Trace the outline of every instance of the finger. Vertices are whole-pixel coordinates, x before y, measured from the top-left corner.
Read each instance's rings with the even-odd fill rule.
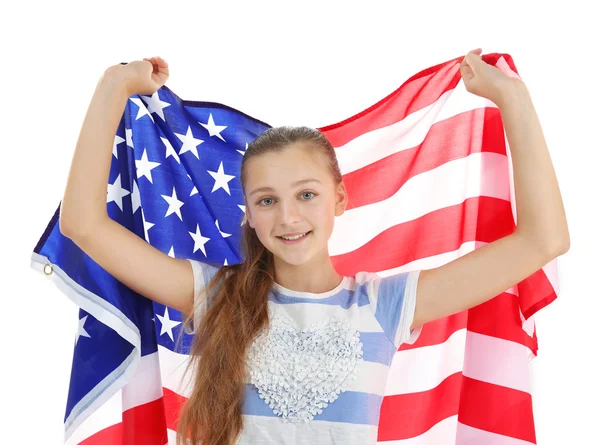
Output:
[[[480,65],[483,61],[480,55],[480,50],[473,50],[475,51],[470,51],[465,57],[465,61],[472,70],[475,71],[479,68]]]

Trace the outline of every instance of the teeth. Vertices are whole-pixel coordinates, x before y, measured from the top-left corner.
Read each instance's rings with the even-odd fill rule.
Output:
[[[305,233],[301,235],[298,235],[294,237],[287,237],[281,236],[281,238],[288,240],[295,240],[300,238],[306,235],[308,232]]]

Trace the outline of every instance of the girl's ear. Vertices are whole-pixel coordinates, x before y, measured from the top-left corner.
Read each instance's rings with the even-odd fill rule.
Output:
[[[335,205],[335,216],[341,216],[344,212],[346,208],[348,200],[347,192],[345,186],[343,181],[336,186],[335,200],[336,204]]]

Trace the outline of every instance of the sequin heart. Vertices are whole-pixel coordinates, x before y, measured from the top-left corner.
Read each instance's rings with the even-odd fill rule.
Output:
[[[329,317],[303,330],[298,330],[293,321],[283,314],[270,313],[270,327],[258,335],[249,349],[248,362],[250,381],[257,388],[259,395],[275,414],[290,422],[307,422],[338,398],[339,393],[347,390],[357,378],[359,366],[363,361],[360,334],[348,323]]]

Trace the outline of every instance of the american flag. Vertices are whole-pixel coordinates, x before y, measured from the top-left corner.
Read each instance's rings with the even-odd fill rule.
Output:
[[[415,269],[428,269],[442,265],[514,231],[516,218],[511,160],[499,110],[492,102],[467,92],[459,72],[460,57],[419,72],[378,103],[340,123],[319,129],[335,147],[349,196],[347,211],[337,219],[328,247],[338,273],[352,276],[358,271],[378,272],[382,276]],[[518,445],[536,442],[527,363],[538,353],[533,314],[557,298],[558,287],[556,259],[514,287],[476,308],[426,324],[416,344],[402,346],[393,359],[381,410],[378,442],[417,445],[473,444]],[[182,100],[165,85],[151,96],[130,96],[115,136],[107,196],[108,215],[171,257],[192,258],[217,265],[242,262],[239,249],[244,203],[239,177],[240,163],[249,143],[270,125],[222,104]],[[92,445],[174,444],[179,405],[186,399],[188,383],[181,378],[192,338],[184,332],[182,345],[174,344],[182,328],[182,313],[147,299],[118,282],[59,231],[59,206],[34,250],[31,266],[44,274],[81,308],[65,416],[65,443]],[[506,54],[487,54],[482,59],[509,74],[518,76],[512,57]]]

